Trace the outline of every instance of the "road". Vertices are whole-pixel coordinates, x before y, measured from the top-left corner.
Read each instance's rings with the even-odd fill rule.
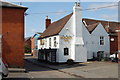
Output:
[[[26,80],[26,79],[37,78],[78,78],[75,76],[71,75],[61,72],[57,71],[59,70],[54,70],[47,68],[36,65],[33,64],[27,61],[25,61],[25,68],[27,72],[20,71],[16,72],[18,71],[14,72],[10,72],[8,77],[5,79],[10,80],[11,78],[11,80],[15,79],[14,80],[22,79],[21,80],[25,79]]]
[[[104,62],[92,61],[85,63],[75,64],[71,66],[66,64],[62,64],[58,66],[56,66],[57,68],[60,67],[58,70],[53,70],[53,68],[47,68],[49,64],[44,64],[44,66],[47,66],[47,67],[43,67],[43,64],[43,63],[38,62],[36,58],[31,57],[27,57],[25,61],[25,68],[26,72],[22,71],[10,71],[9,76],[5,79],[10,80],[29,80],[33,79],[46,78],[77,78],[81,79],[86,78],[116,78],[117,80],[118,76],[118,65],[117,63],[113,63],[108,61],[109,62]],[[42,65],[38,65],[41,64],[42,64]]]

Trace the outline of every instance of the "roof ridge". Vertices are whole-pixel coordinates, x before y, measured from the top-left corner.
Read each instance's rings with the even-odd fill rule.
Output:
[[[64,17],[56,21],[49,25],[47,29],[43,32],[41,36],[42,36],[42,38],[55,35],[58,34],[59,34],[59,32],[63,29],[64,25],[65,25],[72,15],[74,13],[69,13],[71,14],[67,15]]]
[[[85,19],[98,21],[110,22],[120,23],[119,21],[113,21],[103,20],[90,18],[83,18],[83,21]]]
[[[1,2],[3,7],[6,7],[4,6],[9,7],[13,7],[24,8],[28,8],[26,6],[22,6],[11,2],[5,1],[0,1]],[[5,6],[5,4],[6,4],[6,5]]]
[[[55,21],[51,23],[48,27],[52,24],[57,22],[70,15],[74,13],[71,13],[67,15],[62,18]]]

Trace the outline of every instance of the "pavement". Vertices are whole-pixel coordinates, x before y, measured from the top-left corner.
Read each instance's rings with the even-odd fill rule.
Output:
[[[26,57],[25,60],[33,64],[44,67],[49,68],[53,70],[56,70],[63,73],[68,74],[72,76],[75,76],[81,78],[118,78],[118,64],[116,63],[108,62],[104,62],[92,61],[84,63],[80,63],[72,65],[64,64],[57,65],[43,62],[38,61],[37,58],[38,57]]]

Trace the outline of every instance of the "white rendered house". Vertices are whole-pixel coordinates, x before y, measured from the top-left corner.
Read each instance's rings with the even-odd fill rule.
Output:
[[[38,40],[38,45],[39,53],[38,58],[41,60],[45,60],[51,62],[58,62],[60,63],[67,62],[68,59],[71,59],[75,61],[73,62],[85,62],[88,60],[86,59],[91,59],[94,57],[102,56],[103,57],[108,57],[110,53],[110,48],[109,35],[108,33],[100,22],[91,25],[87,25],[86,21],[82,17],[80,3],[75,3],[74,7],[73,8],[73,13],[72,13],[57,21],[52,23],[51,22],[48,18],[45,20],[50,21],[50,22],[46,22],[51,24],[47,25],[46,29],[42,34],[40,38]]]

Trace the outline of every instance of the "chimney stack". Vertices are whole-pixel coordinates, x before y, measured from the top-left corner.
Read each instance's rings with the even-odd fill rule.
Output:
[[[109,20],[105,27],[106,31],[109,32],[110,32],[110,27]]]
[[[48,19],[48,16],[46,16],[45,25],[46,23],[46,30],[51,23],[51,19]]]

